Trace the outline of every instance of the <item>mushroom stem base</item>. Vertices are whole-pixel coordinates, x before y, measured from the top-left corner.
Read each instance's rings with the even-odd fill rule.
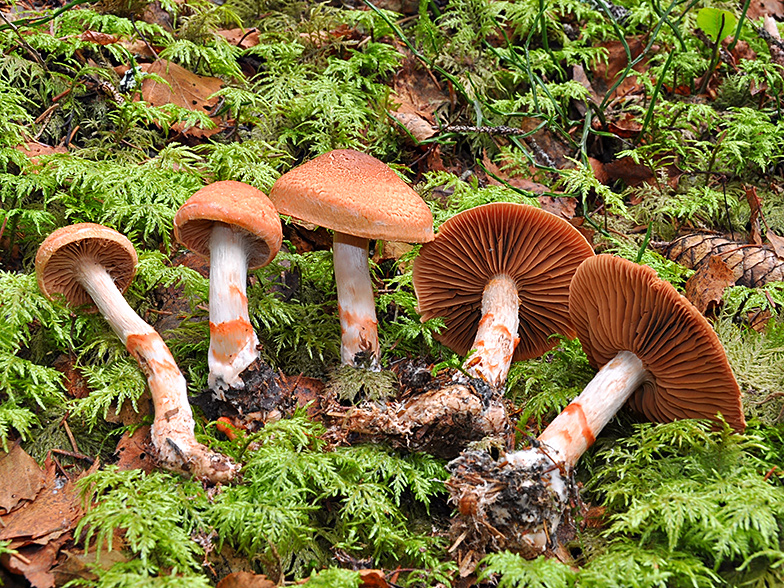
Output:
[[[452,477],[446,483],[452,500],[457,506],[460,514],[453,523],[452,535],[464,536],[465,547],[482,553],[507,549],[520,553],[527,557],[534,557],[557,544],[556,533],[569,512],[570,506],[577,498],[577,490],[570,468],[561,469],[548,454],[537,447],[510,453],[495,462],[487,452],[477,451],[465,452],[447,465]]]
[[[368,240],[335,231],[334,235],[333,256],[342,339],[341,346],[341,360],[344,365],[367,368],[375,371],[379,371],[379,346],[375,308],[375,299],[369,271],[368,252]]]
[[[247,240],[242,232],[217,222],[213,227],[210,243],[210,343],[208,355],[209,375],[207,385],[222,398],[222,391],[230,388],[242,388],[244,384],[239,375],[258,358],[258,339],[250,321],[246,292],[247,272]]]

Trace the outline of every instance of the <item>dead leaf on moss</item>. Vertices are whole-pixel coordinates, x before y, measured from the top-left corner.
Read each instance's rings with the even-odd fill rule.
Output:
[[[556,197],[541,195],[537,197],[542,209],[564,219],[569,220],[575,216],[576,212],[576,206],[577,202],[576,198],[570,197]]]
[[[607,128],[610,133],[622,138],[636,138],[642,129],[642,124],[638,121],[636,116],[628,112],[615,121],[608,121]]]
[[[769,229],[766,233],[766,237],[775,251],[777,257],[784,260],[784,237],[780,237],[771,231]]]
[[[57,474],[55,467],[51,459],[47,459],[44,485],[33,501],[0,518],[3,527],[0,531],[0,540],[10,540],[10,548],[14,549],[33,544],[44,545],[71,531],[83,514],[79,493],[73,481]],[[84,475],[96,471],[99,464],[97,460]]]
[[[152,472],[155,468],[155,463],[150,433],[150,426],[143,426],[131,433],[127,431],[123,434],[118,443],[115,452],[119,457],[117,465],[120,470],[127,470],[138,469],[148,473]]]
[[[253,28],[249,29],[241,28],[233,28],[235,29],[221,30],[216,31],[218,35],[222,36],[224,38],[232,45],[237,46],[242,49],[247,49],[259,44],[259,33],[257,29]]]
[[[144,79],[142,83],[142,98],[154,106],[162,106],[168,104],[173,104],[191,110],[207,114],[211,112],[218,102],[218,98],[209,98],[216,92],[222,88],[224,84],[219,78],[198,75],[174,63],[159,58],[151,64],[145,64],[141,66],[146,73],[155,74],[167,82],[171,87],[148,78]],[[212,129],[203,129],[196,127],[187,127],[182,123],[175,124],[173,129],[193,138],[207,138],[221,131],[221,119],[217,117],[211,117],[216,126]]]
[[[32,545],[20,548],[17,555],[4,555],[0,561],[7,570],[13,574],[22,575],[35,588],[52,588],[56,585],[55,576],[51,571],[56,562],[59,551],[65,542],[73,538],[68,534],[62,536],[43,545]]]
[[[735,279],[731,268],[720,256],[712,255],[707,263],[702,264],[698,270],[688,279],[685,285],[685,293],[690,302],[704,315],[713,315],[720,306],[723,294],[726,288],[735,285]]]
[[[746,16],[752,21],[756,20],[767,15],[781,18],[784,17],[784,0],[752,0],[749,5]]]
[[[359,571],[361,581],[360,586],[362,588],[388,588],[389,585],[385,578],[385,574],[382,570],[374,569],[364,569]]]
[[[407,109],[401,106],[399,110],[395,112],[390,112],[390,114],[410,135],[418,144],[430,138],[436,134],[432,124],[415,112],[411,112]]]
[[[277,584],[269,580],[266,575],[240,571],[232,573],[225,577],[218,583],[216,588],[276,588]]]
[[[490,185],[504,185],[504,183],[521,190],[535,194],[543,194],[549,191],[548,187],[524,177],[517,175],[511,175],[490,159],[485,152],[483,155],[482,164],[488,172],[487,180]],[[504,161],[500,163],[504,166]]]
[[[39,164],[39,157],[42,156],[58,153],[66,153],[69,151],[63,146],[51,146],[38,142],[32,141],[16,146],[15,149],[16,149],[24,154],[35,164]]]
[[[608,57],[606,61],[599,61],[593,70],[594,78],[593,85],[596,89],[598,94],[605,96],[612,86],[624,73],[629,62],[623,44],[619,41],[608,41],[599,44],[608,51]],[[629,73],[611,93],[610,99],[613,100],[619,97],[634,94],[639,94],[644,91],[634,72],[641,72],[647,69],[647,58],[637,63]],[[633,37],[626,40],[633,60],[639,56],[645,47],[645,39]]]
[[[116,35],[113,35],[92,30],[86,30],[79,37],[81,41],[95,43],[104,46],[114,44],[120,42],[120,37]]]
[[[761,233],[761,227],[760,220],[762,216],[762,204],[761,197],[757,194],[756,187],[748,185],[745,189],[746,198],[750,207],[749,224],[750,228],[749,239],[750,244],[761,245],[763,241]]]
[[[45,482],[45,476],[43,471],[33,458],[28,455],[17,441],[7,452],[0,451],[0,480],[4,480],[0,487],[0,514],[11,513],[22,501],[32,501],[43,487]]]

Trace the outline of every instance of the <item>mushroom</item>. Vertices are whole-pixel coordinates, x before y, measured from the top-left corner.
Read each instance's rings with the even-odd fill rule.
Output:
[[[583,260],[593,255],[593,250],[584,237],[566,221],[539,208],[513,203],[494,203],[476,207],[457,214],[442,225],[434,241],[423,246],[414,263],[413,280],[423,321],[436,317],[445,317],[446,329],[436,338],[462,356],[475,349],[462,366],[470,376],[482,379],[495,388],[503,385],[512,362],[539,356],[558,344],[550,336],[557,333],[574,338],[575,332],[568,318],[568,289],[573,274]]]
[[[200,189],[179,209],[174,219],[175,238],[182,244],[199,255],[210,260],[210,289],[209,293],[210,343],[208,358],[209,372],[208,385],[220,398],[228,388],[242,388],[244,384],[240,375],[259,357],[258,348],[259,342],[250,320],[246,292],[247,271],[267,265],[278,253],[282,240],[281,222],[277,212],[267,196],[252,186],[236,181],[220,181]]]
[[[570,288],[569,313],[590,363],[601,370],[577,398],[558,415],[528,449],[506,454],[499,462],[492,462],[486,454],[467,453],[450,463],[452,478],[448,483],[453,498],[460,503],[476,501],[481,502],[461,523],[476,530],[486,523],[506,536],[502,541],[495,537],[498,548],[542,550],[546,547],[576,491],[572,478],[574,465],[624,403],[654,421],[668,422],[679,418],[722,419],[736,431],[743,432],[745,424],[738,387],[721,344],[705,318],[667,282],[659,279],[653,269],[606,254],[586,259],[576,271]]]
[[[50,300],[60,293],[71,306],[90,305],[87,310],[91,312],[99,311],[138,363],[148,380],[154,404],[154,421],[151,432],[153,444],[166,468],[189,473],[196,478],[217,483],[231,480],[238,468],[226,457],[212,451],[195,440],[194,421],[188,400],[186,382],[166,344],[158,333],[135,313],[122,295],[134,277],[137,255],[130,241],[118,232],[98,224],[82,223],[58,229],[46,238],[37,251],[35,264],[39,288]]]
[[[368,252],[368,239],[379,239],[421,243],[433,240],[432,215],[422,198],[398,177],[391,168],[372,156],[351,150],[333,150],[297,167],[278,178],[270,192],[270,198],[281,214],[334,230],[333,259],[342,336],[341,363],[379,370],[379,348],[373,288],[369,273]]]

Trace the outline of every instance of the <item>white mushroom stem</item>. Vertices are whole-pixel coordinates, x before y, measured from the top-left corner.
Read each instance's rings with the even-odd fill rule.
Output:
[[[116,286],[108,271],[99,263],[91,259],[84,259],[77,262],[77,279],[128,350],[136,359],[147,377],[154,404],[154,421],[151,433],[153,443],[162,461],[171,469],[188,472],[197,478],[218,482],[230,481],[236,471],[236,466],[227,458],[211,451],[196,440],[194,433],[194,421],[187,395],[187,384],[170,351],[158,333],[135,313]]]
[[[368,250],[368,239],[356,237],[335,231],[334,235],[333,248],[333,260],[337,291],[338,307],[342,333],[341,360],[344,365],[350,365],[375,370],[379,370],[379,346],[374,293],[369,271]]]
[[[482,298],[482,315],[473,345],[474,351],[467,359],[462,368],[471,376],[480,379],[497,388],[502,386],[506,380],[514,352],[519,340],[518,332],[519,322],[519,298],[517,286],[514,280],[508,275],[498,275],[491,279],[485,287]]]
[[[210,243],[210,281],[209,302],[210,324],[210,345],[208,355],[209,374],[208,381],[210,388],[219,393],[228,388],[240,388],[245,385],[240,376],[259,356],[258,349],[259,342],[250,320],[246,293],[248,242],[244,233],[217,222],[212,229]]]
[[[551,457],[569,467],[573,467],[581,456],[636,389],[646,380],[648,373],[643,366],[642,362],[635,354],[628,351],[621,351],[600,370],[579,396],[575,399],[556,417],[539,437],[538,441],[546,445]]]

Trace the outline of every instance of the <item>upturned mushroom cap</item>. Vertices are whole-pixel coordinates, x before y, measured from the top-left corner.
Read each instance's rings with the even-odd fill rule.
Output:
[[[279,251],[282,241],[282,230],[279,216],[271,201],[262,191],[241,182],[227,180],[213,183],[199,190],[184,203],[175,216],[174,221],[175,238],[190,250],[205,258],[209,258],[211,233],[214,223],[219,222],[243,230],[250,238],[251,246],[248,251],[248,268],[255,269],[267,265]]]
[[[420,196],[404,182],[385,164],[372,156],[352,150],[335,150],[319,156],[291,170],[279,178],[270,190],[270,198],[280,213],[343,233],[363,238],[401,241],[413,243],[424,243],[433,240],[433,220],[431,212]]]
[[[43,241],[38,250],[35,261],[37,279],[40,290],[46,296],[52,300],[56,294],[62,294],[69,305],[76,306],[88,305],[87,310],[94,313],[97,309],[90,296],[77,280],[76,263],[77,259],[93,259],[105,267],[121,292],[125,291],[133,279],[138,258],[132,243],[124,236],[117,231],[101,225],[90,223],[81,223],[57,229]]]
[[[593,250],[584,237],[567,222],[552,214],[530,206],[512,203],[493,203],[467,210],[451,218],[442,225],[435,240],[423,246],[414,263],[413,280],[423,321],[439,316],[445,318],[446,330],[436,337],[444,344],[463,356],[471,349],[481,316],[482,296],[486,285],[495,276],[506,274],[516,282],[519,298],[519,341],[513,357],[514,361],[536,357],[556,346],[549,336],[556,333],[571,337],[576,335],[568,317],[568,298],[569,284],[576,269],[583,260],[593,255]]]
[[[648,379],[633,395],[627,404],[653,421],[667,422],[680,418],[715,419],[719,412],[731,427],[740,432],[746,429],[739,388],[728,363],[723,347],[708,322],[691,303],[666,282],[658,278],[653,269],[611,255],[599,255],[584,262],[575,273],[570,290],[569,312],[584,350],[592,366],[601,368],[621,351],[630,351],[640,359],[649,375]]]

